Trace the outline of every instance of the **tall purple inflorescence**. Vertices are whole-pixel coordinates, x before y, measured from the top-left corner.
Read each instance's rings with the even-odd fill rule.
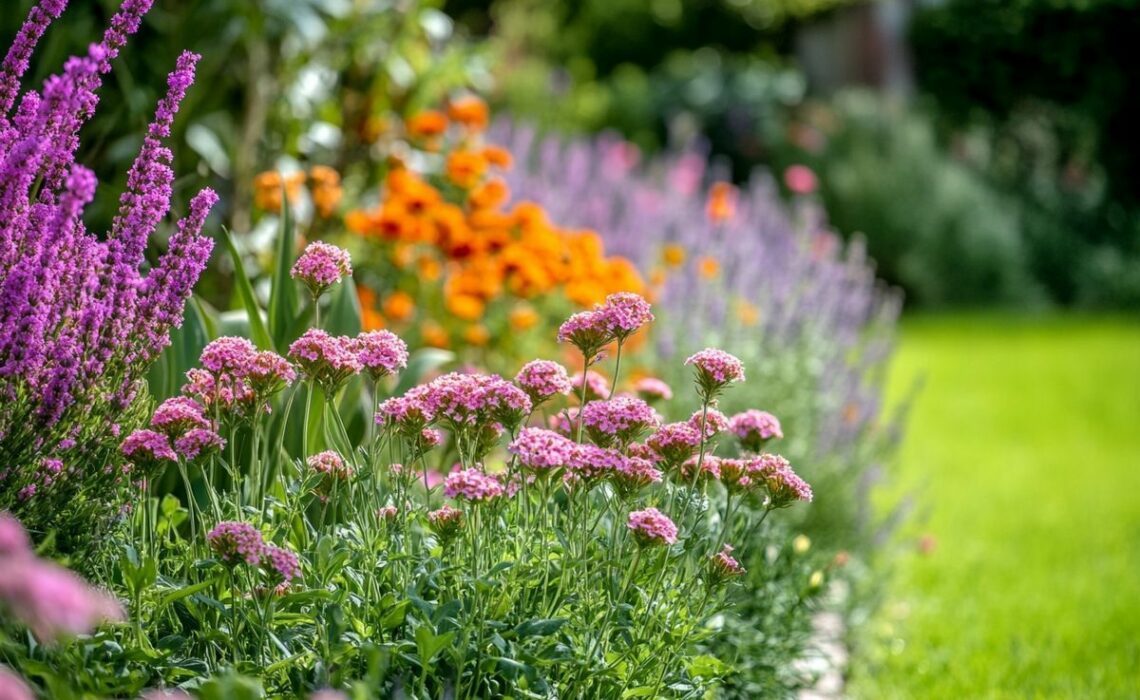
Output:
[[[43,457],[63,457],[68,464],[113,464],[122,424],[138,419],[134,399],[146,370],[168,343],[168,331],[181,323],[183,306],[209,257],[213,241],[200,233],[217,196],[208,188],[198,193],[170,237],[167,251],[152,268],[144,263],[147,242],[169,213],[173,179],[172,154],[163,144],[185,93],[193,82],[198,55],[186,52],[179,58],[135,162],[110,232],[103,236],[87,230],[81,215],[97,189],[94,173],[75,161],[81,127],[94,114],[103,77],[150,7],[153,0],[124,0],[101,40],[65,63],[62,72],[47,79],[40,90],[21,92],[20,84],[37,41],[66,5],[66,0],[42,0],[29,14],[0,67],[0,399],[8,404],[0,416],[0,461],[5,471],[0,481],[0,507],[16,510],[34,530],[41,530],[82,505],[56,509],[51,504],[88,504],[91,497],[75,498],[81,487],[93,478],[112,478],[118,470],[103,470],[100,476],[71,472],[44,488],[32,467]],[[16,494],[36,485],[36,497],[20,501]],[[97,493],[112,494],[119,489],[91,489]]]

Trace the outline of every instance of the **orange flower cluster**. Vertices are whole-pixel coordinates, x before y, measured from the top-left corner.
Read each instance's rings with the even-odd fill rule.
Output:
[[[284,190],[291,205],[297,202],[306,183],[306,175],[302,172],[296,172],[285,175],[275,171],[266,171],[254,177],[254,195],[255,205],[266,212],[279,213],[282,207],[282,190]],[[319,218],[328,218],[333,215],[343,196],[339,173],[331,167],[318,165],[311,168],[308,175],[309,193]]]
[[[347,230],[379,246],[394,267],[414,273],[417,285],[442,279],[441,315],[418,326],[425,343],[445,347],[455,337],[480,348],[492,340],[486,324],[494,306],[501,307],[502,330],[526,331],[543,321],[538,307],[547,299],[557,295],[582,308],[602,301],[608,294],[619,291],[645,292],[645,285],[633,264],[622,257],[606,256],[602,239],[593,231],[565,229],[550,221],[542,207],[530,202],[511,203],[510,189],[499,174],[513,166],[510,152],[482,142],[481,133],[488,121],[487,105],[473,96],[452,101],[447,112],[425,111],[408,119],[403,128],[410,144],[434,153],[450,132],[455,138],[443,149],[440,172],[419,173],[395,158],[383,184],[380,203],[376,208],[351,210],[344,219]],[[367,288],[360,291],[367,325],[410,323],[416,316],[415,301],[404,290],[381,293]]]

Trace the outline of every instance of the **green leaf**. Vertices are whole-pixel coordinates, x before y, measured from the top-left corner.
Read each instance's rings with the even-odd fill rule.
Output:
[[[330,334],[337,335],[355,336],[361,332],[362,326],[360,304],[351,278],[346,278],[334,287],[329,306],[327,319],[324,319],[324,327]]]
[[[160,599],[159,605],[160,609],[176,601],[195,594],[208,588],[214,581],[208,580],[199,583],[177,589],[169,593]]]
[[[565,618],[553,618],[551,619],[539,619],[526,621],[518,625],[515,629],[516,634],[521,638],[533,636],[544,636],[552,634],[558,631],[567,621]]]
[[[287,194],[282,192],[282,201],[286,203],[282,210],[275,256],[268,310],[269,322],[269,329],[279,351],[283,351],[296,336],[292,335],[295,320],[298,314],[299,302],[296,285],[290,274],[296,248],[295,226],[288,200]]]
[[[656,688],[652,686],[640,686],[642,687],[631,688],[623,692],[621,698],[625,698],[644,697],[652,695]]]
[[[262,316],[262,312],[257,302],[251,283],[245,272],[242,260],[239,252],[228,229],[222,226],[222,237],[234,265],[234,286],[248,317],[250,329],[250,338],[257,347],[262,350],[273,350],[274,346]]]
[[[429,665],[434,657],[444,648],[450,644],[455,635],[454,630],[438,636],[425,624],[416,629],[415,640],[421,663],[425,666]]]

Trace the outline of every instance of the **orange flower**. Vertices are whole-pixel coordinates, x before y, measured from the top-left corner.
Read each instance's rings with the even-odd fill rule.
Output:
[[[425,254],[420,256],[417,260],[417,271],[421,279],[428,282],[433,282],[439,279],[442,273],[441,265],[434,257]]]
[[[328,218],[340,203],[343,193],[340,183],[340,175],[333,168],[317,165],[310,170],[311,194],[318,215],[322,218]]]
[[[509,323],[512,330],[521,332],[529,329],[535,326],[540,320],[537,312],[529,305],[523,304],[512,309],[509,315]]]
[[[395,291],[387,296],[383,304],[383,312],[385,316],[397,322],[407,321],[415,313],[415,303],[411,296],[402,291]]]
[[[513,158],[509,151],[499,146],[489,145],[483,148],[483,156],[490,165],[506,170],[511,168],[513,164]]]
[[[472,209],[478,210],[497,209],[509,199],[510,192],[506,182],[499,178],[494,178],[470,191],[468,202]]]
[[[262,210],[273,213],[280,212],[282,204],[281,191],[283,184],[291,204],[296,202],[300,195],[301,188],[305,181],[305,174],[300,172],[292,173],[284,177],[277,171],[268,171],[258,174],[253,180],[255,205]]]
[[[745,300],[738,301],[736,312],[738,318],[743,325],[750,327],[757,325],[760,319],[760,312],[759,308]]]
[[[711,187],[705,213],[712,222],[719,223],[727,221],[733,217],[736,209],[737,189],[728,182],[716,182]]]
[[[490,333],[486,327],[481,324],[474,324],[467,327],[464,332],[464,340],[471,345],[478,347],[482,347],[486,346],[490,339]]]
[[[366,331],[379,330],[383,329],[387,326],[385,320],[381,313],[372,308],[364,308],[362,311],[362,329]]]
[[[413,116],[406,121],[405,127],[408,135],[414,138],[432,138],[440,136],[446,131],[448,123],[447,117],[437,110],[426,110]]]
[[[448,115],[453,121],[462,125],[473,131],[481,131],[486,128],[489,121],[489,111],[485,102],[474,95],[466,95],[451,101],[448,107]]]
[[[458,318],[469,321],[474,321],[482,318],[485,311],[485,304],[478,297],[467,294],[458,293],[460,294],[447,294],[445,301],[445,306],[450,313]]]
[[[720,265],[717,260],[710,256],[703,256],[698,259],[698,270],[700,275],[707,280],[715,279],[719,275],[720,269]]]
[[[457,150],[449,154],[446,163],[446,169],[447,177],[455,184],[465,189],[469,189],[477,185],[487,169],[487,163],[481,154],[471,151]]]
[[[431,347],[442,348],[448,348],[450,340],[446,330],[434,321],[429,320],[424,322],[421,328],[421,335],[424,344]]]
[[[662,256],[664,263],[669,267],[680,267],[684,262],[686,258],[686,252],[683,246],[679,244],[666,244],[663,249]]]

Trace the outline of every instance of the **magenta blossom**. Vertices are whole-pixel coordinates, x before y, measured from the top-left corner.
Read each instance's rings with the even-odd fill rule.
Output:
[[[447,476],[444,483],[444,494],[450,498],[461,499],[473,502],[482,502],[494,500],[504,495],[504,488],[501,482],[496,478],[476,468],[469,468],[461,470],[454,471]]]
[[[250,524],[236,521],[224,521],[217,524],[207,535],[207,542],[216,555],[225,563],[232,566],[242,562],[255,566],[259,564],[266,555],[266,545],[259,530]]]
[[[725,351],[713,348],[707,348],[696,353],[685,360],[685,365],[691,365],[695,368],[697,383],[705,397],[714,395],[730,383],[745,380],[745,374],[743,365],[739,359]]]
[[[700,446],[702,438],[699,430],[690,423],[671,423],[663,426],[645,441],[647,446],[660,456],[661,460],[669,467],[676,467],[693,455]]]
[[[186,397],[173,397],[166,400],[156,408],[150,423],[152,428],[169,436],[175,438],[189,430],[197,428],[210,428],[210,421],[205,417],[203,407],[198,402]]]
[[[320,329],[311,328],[289,346],[288,355],[299,366],[306,377],[321,387],[328,398],[334,395],[349,378],[362,370],[363,366],[352,346],[352,340],[344,336],[333,336]]]
[[[654,410],[644,401],[638,398],[626,396],[619,396],[607,401],[594,401],[586,404],[581,411],[582,422],[591,438],[600,445],[607,446],[615,441],[624,444],[634,441],[647,431],[659,425],[660,419]]]
[[[8,557],[0,556],[0,607],[27,626],[41,642],[48,643],[65,636],[89,633],[101,622],[122,620],[124,616],[122,608],[114,598],[90,586],[75,574],[51,562],[37,558],[30,554]]]
[[[754,452],[759,452],[765,444],[774,439],[783,437],[781,426],[777,418],[771,414],[763,411],[752,409],[732,416],[729,422],[729,429],[737,438],[744,449]]]
[[[709,563],[709,571],[713,582],[717,583],[746,574],[746,570],[740,562],[731,555],[735,548],[730,545],[724,544],[722,550],[711,557]]]
[[[225,446],[226,442],[222,437],[212,430],[208,429],[193,429],[177,439],[174,445],[176,452],[188,463],[221,451]]]
[[[209,343],[203,350],[199,359],[199,364],[214,375],[228,375],[236,377],[244,377],[257,355],[258,350],[249,340],[240,337],[224,336]]]
[[[769,493],[769,508],[780,508],[789,506],[796,501],[812,502],[813,494],[811,487],[796,474],[786,459],[778,455],[764,454],[754,460],[751,467],[753,477],[761,480]]]
[[[547,360],[533,360],[522,367],[515,379],[515,383],[527,393],[533,404],[537,405],[557,395],[566,395],[571,392],[572,386],[566,369],[559,363]]]
[[[619,292],[608,296],[602,305],[594,309],[601,314],[609,334],[619,341],[623,341],[630,335],[654,320],[650,305],[644,298],[637,294],[629,292]]]
[[[540,473],[570,466],[574,463],[577,447],[575,443],[559,433],[539,428],[524,428],[508,447],[508,451],[516,456],[522,466]]]
[[[353,341],[352,347],[365,372],[374,382],[387,375],[396,373],[407,366],[408,350],[406,343],[392,332],[385,330],[361,332]]]
[[[644,377],[635,382],[633,389],[641,398],[649,402],[666,401],[673,399],[673,394],[672,390],[667,383],[659,379],[651,377]]]
[[[789,190],[794,193],[800,195],[808,195],[815,191],[818,185],[815,173],[807,166],[800,164],[794,164],[785,169],[784,176],[784,181]]]
[[[171,447],[169,439],[166,435],[151,430],[141,429],[132,433],[122,442],[120,449],[123,455],[135,465],[145,469],[156,466],[166,461],[175,461],[177,456]]]
[[[314,297],[318,297],[331,286],[352,273],[350,257],[348,252],[338,247],[320,241],[316,241],[309,244],[291,268],[290,273],[292,277],[301,281],[307,286]]]
[[[589,370],[584,373],[577,373],[571,377],[571,384],[574,397],[580,397],[583,386],[583,382],[585,382],[585,397],[587,402],[606,398],[610,393],[610,385],[607,379],[599,373],[592,370]]]
[[[671,545],[677,542],[678,529],[671,519],[657,509],[652,507],[643,510],[630,512],[628,519],[627,526],[639,544],[643,546],[664,545]]]
[[[723,432],[729,429],[730,421],[722,412],[715,408],[710,407],[706,410],[699,410],[693,413],[689,419],[688,424],[700,433],[703,425],[703,433],[706,439],[710,439],[718,434]]]
[[[449,541],[459,534],[464,526],[464,516],[462,511],[445,504],[442,508],[428,513],[428,519],[431,529],[445,542]]]
[[[301,568],[298,556],[294,553],[286,549],[272,545],[268,545],[265,550],[264,561],[275,576],[285,583],[301,578]]]
[[[336,451],[328,450],[310,456],[307,460],[308,466],[315,471],[336,479],[344,480],[349,478],[352,474],[352,469]]]

